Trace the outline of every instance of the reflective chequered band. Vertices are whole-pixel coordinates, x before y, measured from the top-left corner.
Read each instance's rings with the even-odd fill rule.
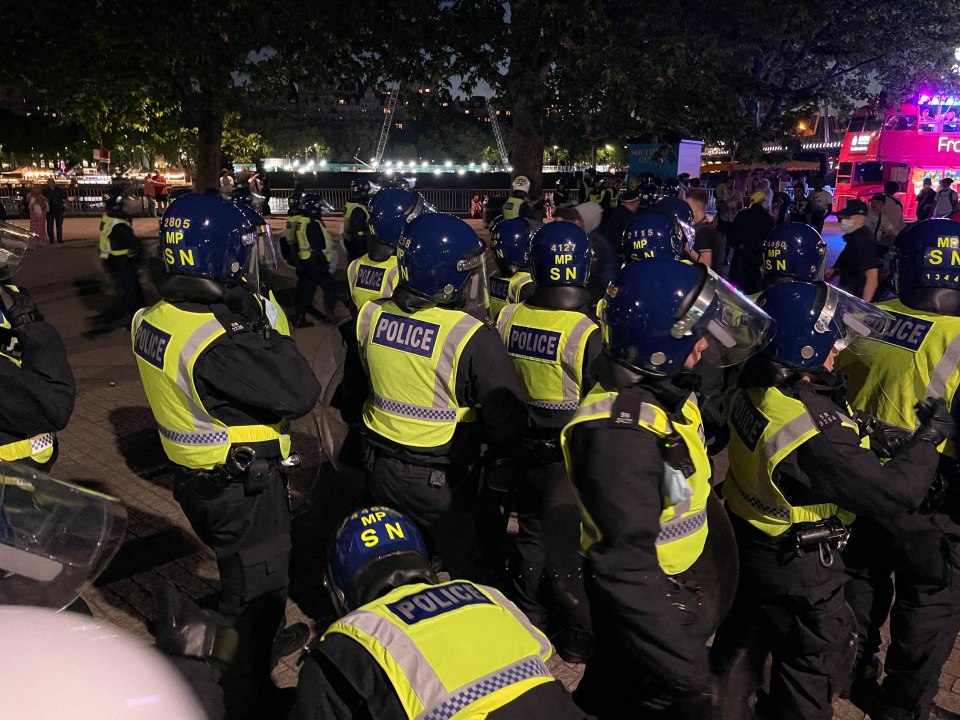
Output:
[[[455,422],[457,418],[457,409],[441,409],[419,406],[390,399],[374,393],[372,397],[372,404],[383,411],[400,416],[415,419],[436,422]]]
[[[728,492],[732,489],[742,497],[745,502],[762,515],[786,522],[791,522],[791,514],[789,508],[775,507],[767,504],[758,498],[749,493],[745,492],[736,481],[724,484],[724,492]]]
[[[41,453],[52,448],[55,440],[55,434],[51,433],[43,433],[30,438],[5,444],[0,446],[0,460],[11,462],[37,456]]]
[[[675,518],[666,522],[661,524],[659,533],[656,542],[659,545],[675,541],[693,534],[700,530],[706,523],[707,519],[706,512],[706,508],[689,516]]]
[[[35,454],[39,453],[53,446],[55,439],[55,434],[51,433],[46,433],[35,436],[29,440],[32,452]]]
[[[208,432],[198,432],[176,431],[158,425],[158,430],[161,435],[172,442],[184,445],[196,446],[205,445],[218,445],[229,442],[227,429]]]
[[[499,670],[453,692],[429,709],[417,716],[417,720],[449,720],[477,701],[503,688],[534,677],[554,678],[540,657],[531,656]]]
[[[575,411],[579,406],[579,402],[575,400],[570,402],[556,402],[532,400],[527,400],[526,404],[531,407],[548,410],[559,411]]]

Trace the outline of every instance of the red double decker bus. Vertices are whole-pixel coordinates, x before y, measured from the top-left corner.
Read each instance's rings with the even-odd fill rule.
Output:
[[[858,111],[852,116],[840,150],[837,173],[834,210],[840,209],[852,198],[868,201],[873,193],[882,192],[885,181],[896,181],[900,187],[899,197],[904,204],[904,219],[916,219],[916,196],[921,191],[923,178],[932,178],[934,191],[943,177],[956,178],[960,173],[960,98],[945,97],[922,93],[912,100],[890,108],[883,116],[867,111]]]

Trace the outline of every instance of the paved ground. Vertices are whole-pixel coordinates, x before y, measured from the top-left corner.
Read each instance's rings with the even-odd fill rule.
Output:
[[[66,244],[39,248],[28,256],[16,282],[28,288],[50,322],[58,328],[66,344],[78,385],[76,409],[67,429],[60,434],[61,449],[55,477],[103,490],[121,499],[130,510],[127,540],[109,568],[83,596],[95,613],[149,641],[147,623],[152,616],[151,591],[168,580],[196,599],[210,598],[217,590],[217,575],[213,555],[194,535],[171,495],[171,482],[143,392],[139,382],[127,332],[119,330],[89,340],[84,337],[90,318],[109,303],[111,288],[96,256],[97,218],[68,218],[65,223]],[[294,423],[294,444],[305,460],[299,483],[304,499],[294,522],[294,550],[288,619],[307,622],[314,630],[322,630],[333,616],[321,580],[326,544],[341,518],[357,504],[362,492],[362,479],[354,472],[336,473],[329,463],[323,463],[318,437],[320,412]],[[342,347],[336,328],[322,324],[294,332],[296,341],[314,365],[326,393],[342,359]],[[951,710],[960,711],[960,652],[956,648],[944,670],[938,702]],[[275,680],[282,686],[294,685],[298,671],[295,657],[289,657],[276,669]],[[553,670],[570,688],[577,683],[583,668],[557,662]],[[136,219],[135,230],[142,238],[156,238],[157,219]],[[843,701],[837,702],[835,719],[858,720],[864,716]],[[832,257],[839,251],[839,236],[832,222],[826,233]],[[294,279],[289,271],[280,275],[281,288],[291,289]],[[342,430],[328,416],[323,426],[335,436]],[[330,222],[331,231],[338,232],[339,221]],[[276,230],[282,228],[282,219],[273,223]]]

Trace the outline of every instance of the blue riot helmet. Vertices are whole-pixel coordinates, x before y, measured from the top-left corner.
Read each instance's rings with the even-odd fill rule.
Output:
[[[811,282],[823,279],[826,251],[826,245],[821,236],[812,226],[802,223],[786,223],[776,226],[767,236],[762,245],[763,265],[763,276],[760,282],[760,288],[766,288],[778,283],[793,280]]]
[[[659,198],[659,193],[658,189],[653,183],[647,182],[641,182],[637,189],[640,201],[640,208],[647,208],[655,205]]]
[[[621,251],[624,264],[640,260],[655,258],[678,259],[682,256],[686,239],[684,229],[675,214],[661,207],[653,207],[639,211],[627,228],[622,237]]]
[[[288,200],[288,205],[287,212],[288,216],[300,215],[301,211],[301,205],[302,195],[291,195]]]
[[[359,180],[355,179],[350,182],[349,189],[349,193],[350,201],[363,204],[369,202],[370,184],[365,180]]]
[[[341,616],[397,587],[416,582],[435,584],[437,579],[431,568],[428,551],[424,539],[416,525],[406,516],[390,508],[374,506],[362,509],[347,517],[341,525],[329,549],[324,581],[335,607]]]
[[[300,214],[313,219],[321,219],[324,212],[330,212],[330,205],[321,196],[312,193],[308,193],[301,196],[300,203],[301,210]]]
[[[485,245],[466,222],[452,215],[439,213],[426,213],[417,217],[405,227],[398,242],[397,255],[401,287],[420,297],[442,305],[469,311],[486,308],[488,303],[484,253]]]
[[[911,224],[897,236],[895,243],[895,286],[902,302],[909,308],[960,317],[960,222],[951,219],[937,218]]]
[[[773,339],[763,352],[762,356],[794,370],[815,370],[823,365],[831,351],[847,349],[860,339],[879,339],[886,322],[891,316],[875,306],[822,281],[812,282],[787,281],[768,288],[757,298],[757,303],[776,323],[777,331]]]
[[[692,209],[685,201],[673,196],[666,196],[657,201],[654,207],[659,207],[665,209],[674,214],[677,218],[683,231],[685,239],[684,244],[684,250],[692,246],[695,236],[695,231],[693,225],[693,216]]]
[[[235,188],[231,193],[231,201],[236,205],[251,205],[253,200],[252,194],[248,186],[240,186]]]
[[[537,287],[586,287],[593,255],[593,250],[586,234],[579,226],[569,222],[551,222],[538,229],[531,238],[529,254],[531,275]]]
[[[160,221],[160,253],[168,274],[210,279],[229,284],[238,282],[256,266],[257,230],[239,207],[215,194],[187,194],[171,202]]]
[[[369,227],[371,239],[394,250],[406,225],[425,211],[423,200],[419,193],[409,190],[389,187],[381,190],[373,197],[370,207]]]
[[[530,260],[529,255],[531,233],[533,229],[527,219],[519,218],[502,219],[491,227],[490,233],[491,239],[491,246],[498,269],[503,277],[509,277],[515,275],[519,270],[528,268]]]
[[[701,354],[706,361],[718,366],[734,365],[741,362],[764,347],[773,335],[773,322],[763,311],[702,264],[691,264],[669,259],[653,259],[626,265],[609,285],[601,314],[601,324],[606,352],[613,359],[636,370],[659,376],[671,376],[684,370],[684,364],[703,337],[708,341]]]

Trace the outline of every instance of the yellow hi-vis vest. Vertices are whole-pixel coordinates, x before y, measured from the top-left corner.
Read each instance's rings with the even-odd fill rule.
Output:
[[[609,197],[609,207],[612,209],[618,206],[620,198],[622,191],[616,188],[610,188],[607,190]]]
[[[323,235],[325,246],[323,254],[329,264],[333,265],[334,259],[332,247],[332,240],[329,232],[321,221],[312,219],[307,217],[301,217],[296,227],[295,234],[299,260],[307,260],[312,256],[313,252],[307,236],[307,228],[312,222],[316,222],[321,229]]]
[[[503,219],[514,219],[520,217],[520,210],[522,206],[526,201],[525,199],[516,197],[509,197],[504,203],[502,207],[502,215]]]
[[[533,282],[531,274],[526,271],[519,271],[508,278],[502,278],[497,271],[488,278],[488,285],[489,303],[488,312],[491,319],[496,323],[502,310],[509,304],[520,302],[520,293],[525,286]]]
[[[301,215],[293,215],[288,217],[286,222],[283,240],[292,247],[296,249],[298,245],[297,235],[300,225],[308,223],[310,219]]]
[[[290,330],[288,318],[280,305],[276,299],[272,289],[268,291],[268,296],[257,295],[263,309],[265,315],[271,327],[282,335],[286,336],[290,336]]]
[[[346,615],[331,625],[322,638],[336,633],[348,636],[366,649],[388,677],[408,718],[412,720],[465,720],[485,717],[537,686],[555,680],[545,664],[552,652],[548,639],[529,622],[525,616],[497,590],[463,580],[433,585],[420,583],[402,586]]]
[[[885,328],[880,342],[870,343],[859,358],[850,353],[841,353],[839,360],[849,379],[852,406],[863,410],[880,420],[911,430],[918,426],[914,406],[926,397],[944,398],[948,408],[952,408],[960,385],[960,318],[911,309],[898,300],[890,300],[877,305],[894,317]],[[937,447],[941,453],[953,458],[958,458],[956,442],[947,441]]]
[[[594,321],[582,313],[571,311],[539,308],[522,303],[508,305],[499,316],[498,329],[513,363],[513,367],[526,393],[526,401],[529,406],[556,411],[575,411],[584,393],[582,370],[588,337],[599,328]]]
[[[661,438],[666,438],[675,432],[683,439],[695,470],[687,480],[694,492],[689,499],[672,506],[666,497],[660,517],[660,530],[656,543],[656,552],[661,569],[668,575],[676,575],[689,569],[702,553],[708,533],[706,504],[710,491],[711,468],[702,436],[702,420],[697,403],[692,395],[683,406],[682,413],[687,423],[672,422],[663,409],[654,404],[642,403],[638,425]],[[564,427],[560,436],[568,475],[576,488],[576,480],[570,447],[573,430],[578,424],[610,418],[618,393],[604,390],[598,383],[585,397],[571,422]],[[589,558],[590,547],[605,540],[588,510],[578,498],[581,514],[581,554]]]
[[[399,273],[396,256],[392,256],[383,261],[374,261],[367,254],[359,258],[355,259],[348,265],[347,276],[351,297],[356,308],[360,308],[368,301],[383,298],[390,298],[396,286]]]
[[[807,408],[801,401],[784,395],[778,388],[737,389],[731,397],[729,423],[732,430],[729,443],[729,466],[723,494],[730,510],[759,530],[772,537],[779,536],[796,523],[821,521],[836,515],[845,524],[852,522],[855,516],[832,503],[798,506],[791,506],[773,480],[778,464],[791,453],[817,434],[819,430]],[[841,424],[859,433],[856,422],[838,411]],[[861,441],[861,447],[869,448],[869,437]]]
[[[483,323],[465,312],[433,307],[406,313],[388,298],[367,302],[361,309],[357,323],[357,336],[361,357],[367,370],[371,391],[362,411],[366,428],[400,445],[424,448],[442,447],[452,439],[458,422],[474,421],[474,408],[459,407],[455,388],[459,359],[466,344]]]
[[[211,415],[204,407],[197,391],[193,374],[196,362],[208,347],[225,333],[225,329],[212,313],[187,312],[163,300],[151,307],[139,310],[132,323],[133,350],[147,399],[156,420],[162,446],[171,462],[193,469],[210,469],[226,460],[232,445],[278,441],[281,457],[289,456],[290,442],[284,424],[229,426]]]
[[[343,216],[343,226],[341,234],[343,238],[349,238],[351,235],[348,224],[352,214],[355,209],[360,208],[364,214],[364,225],[368,227],[368,222],[370,215],[368,207],[364,204],[352,202],[348,202],[345,204]]]
[[[112,256],[122,256],[131,254],[129,249],[113,249],[110,239],[110,234],[116,225],[123,225],[132,226],[129,220],[122,218],[116,218],[104,214],[101,219],[99,234],[99,250],[101,259],[106,259]]]

